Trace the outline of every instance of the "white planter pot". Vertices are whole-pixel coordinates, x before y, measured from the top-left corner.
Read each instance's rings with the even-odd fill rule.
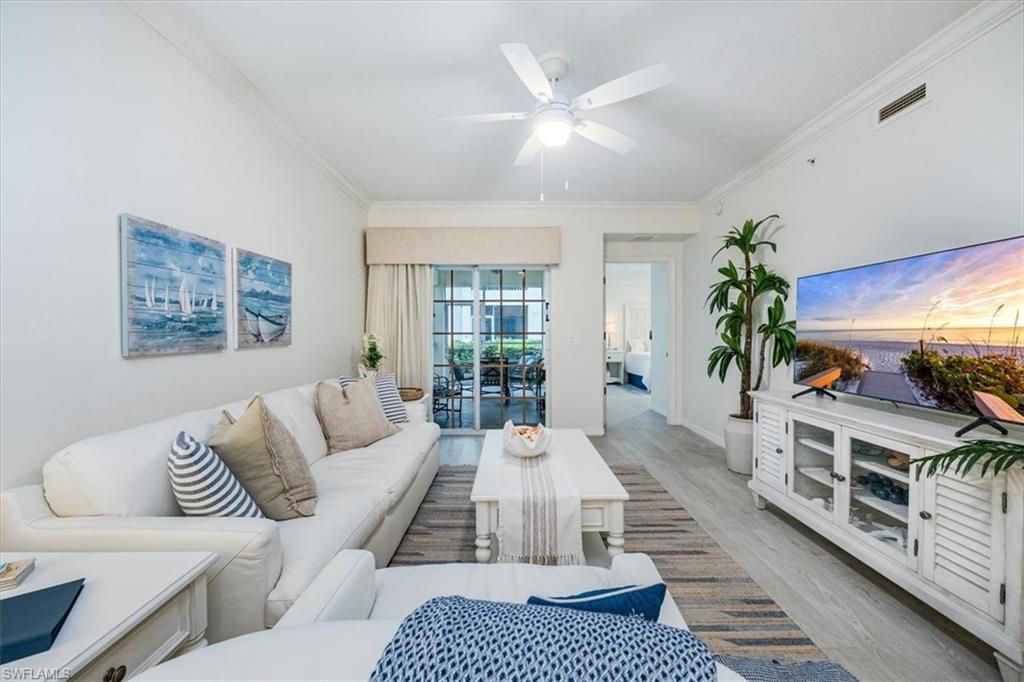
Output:
[[[750,476],[753,471],[752,460],[753,438],[753,420],[747,419],[741,419],[733,415],[729,415],[724,432],[727,466],[729,470],[739,474]]]

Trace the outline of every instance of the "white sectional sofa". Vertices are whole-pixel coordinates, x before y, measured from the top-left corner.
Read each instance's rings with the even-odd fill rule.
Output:
[[[410,420],[397,434],[360,449],[330,455],[313,407],[314,383],[265,394],[267,408],[283,421],[302,449],[317,483],[319,497],[314,516],[281,521],[243,518],[183,517],[169,484],[166,462],[169,445],[181,429],[204,441],[211,435],[224,409],[237,416],[245,409],[245,400],[82,440],[58,452],[43,467],[43,485],[24,486],[0,492],[0,537],[4,551],[99,551],[204,550],[216,552],[219,558],[208,573],[208,640],[214,642],[273,626],[341,549],[369,549],[377,566],[387,566],[437,472],[439,428],[428,421],[422,404],[409,406]]]
[[[647,554],[622,554],[613,558],[610,568],[587,566],[541,566],[522,564],[442,564],[374,570],[374,560],[367,552],[343,551],[332,560],[284,618],[272,630],[243,637],[185,655],[154,668],[135,679],[146,680],[366,680],[403,618],[432,597],[452,595],[509,602],[524,602],[532,595],[565,595],[603,587],[662,582],[662,577]],[[658,619],[662,624],[686,629],[686,624],[671,596],[667,594]],[[718,663],[718,679],[723,682],[739,682],[745,678]]]

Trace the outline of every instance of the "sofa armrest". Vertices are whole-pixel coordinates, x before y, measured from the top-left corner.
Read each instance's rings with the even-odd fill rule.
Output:
[[[427,410],[427,405],[425,399],[421,399],[416,401],[407,401],[403,403],[405,407],[409,422],[413,424],[422,423],[426,422],[428,417]]]
[[[217,559],[207,572],[208,610],[207,640],[214,642],[264,628],[265,600],[277,581],[281,571],[281,546],[276,522],[268,519],[210,517],[114,517],[110,516],[56,517],[46,503],[41,485],[10,489],[0,493],[0,538],[6,551],[49,551],[208,551],[217,553]]]
[[[342,550],[324,568],[276,624],[274,629],[308,624],[321,621],[364,620],[369,618],[375,599],[375,559],[371,552],[363,550]]]
[[[610,568],[613,585],[641,585],[666,582],[649,556],[642,553],[624,553],[613,557]],[[683,628],[688,628],[671,594],[667,591],[659,616],[659,622],[663,624]]]

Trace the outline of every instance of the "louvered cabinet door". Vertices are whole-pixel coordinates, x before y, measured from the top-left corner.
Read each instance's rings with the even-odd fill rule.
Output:
[[[924,577],[962,599],[975,608],[1002,622],[1005,610],[1005,566],[1006,514],[1003,507],[1005,487],[1005,475],[993,480],[991,476],[981,479],[973,473],[967,479],[952,475],[941,475],[921,480],[926,484],[920,510],[923,541],[922,572]]]
[[[754,474],[758,480],[782,492],[786,490],[787,459],[786,454],[787,445],[786,426],[787,415],[784,409],[771,405],[759,403],[756,408],[755,439],[755,469]]]

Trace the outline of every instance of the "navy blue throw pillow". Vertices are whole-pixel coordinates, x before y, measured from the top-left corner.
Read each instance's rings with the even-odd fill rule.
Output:
[[[543,597],[531,596],[526,603],[533,605],[564,607],[583,611],[608,613],[626,616],[639,615],[650,621],[658,622],[661,606],[666,594],[666,585],[661,583],[644,586],[631,585],[627,586],[597,589],[574,595],[559,597]]]

